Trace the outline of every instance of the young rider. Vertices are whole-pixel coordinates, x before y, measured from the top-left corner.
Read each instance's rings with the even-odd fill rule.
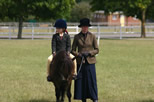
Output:
[[[47,81],[52,81],[52,75],[49,74],[50,70],[51,70],[52,72],[52,68],[50,69],[50,64],[53,58],[56,54],[57,53],[62,50],[65,50],[70,56],[71,58],[75,57],[71,54],[70,55],[71,46],[71,42],[70,37],[67,31],[66,32],[67,26],[66,21],[65,21],[62,19],[58,19],[55,24],[54,27],[56,27],[56,34],[53,35],[52,40],[51,46],[52,50],[52,54],[48,57],[47,70]],[[73,62],[75,66],[74,73],[73,79],[74,78],[75,78],[77,73],[76,72],[76,60],[73,61]]]

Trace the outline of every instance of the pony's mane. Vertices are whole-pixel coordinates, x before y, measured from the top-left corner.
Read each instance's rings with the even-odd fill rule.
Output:
[[[52,67],[52,73],[54,74],[52,74],[55,79],[59,77],[61,75],[62,75],[66,78],[64,79],[68,79],[72,77],[73,73],[74,65],[72,60],[66,52],[67,51],[60,51],[60,53],[59,51],[53,59],[50,66]]]

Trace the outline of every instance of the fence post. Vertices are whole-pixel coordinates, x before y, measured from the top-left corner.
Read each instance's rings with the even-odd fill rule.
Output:
[[[98,37],[96,38],[98,38],[97,43],[99,47],[100,37],[100,27],[99,22],[97,28]]]
[[[32,23],[32,41],[34,38],[34,25]]]
[[[9,39],[11,39],[11,27],[9,27]]]
[[[78,30],[78,26],[76,26],[76,33],[77,35],[79,31]]]
[[[120,26],[120,39],[122,39],[122,26]]]
[[[131,29],[131,33],[134,33],[134,28],[132,24]]]

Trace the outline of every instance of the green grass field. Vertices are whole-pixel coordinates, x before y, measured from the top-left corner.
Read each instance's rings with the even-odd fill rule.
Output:
[[[154,44],[154,40],[140,40],[100,40],[100,52],[97,58],[96,71],[97,69],[97,78],[98,88],[99,102],[154,102]],[[0,40],[0,102],[55,102],[56,99],[55,96],[53,84],[46,81],[46,66],[47,58],[50,54],[50,40]],[[72,95],[74,90],[74,86],[72,84]],[[75,101],[72,97],[73,102],[81,102],[79,101]],[[88,102],[92,102],[89,99]]]

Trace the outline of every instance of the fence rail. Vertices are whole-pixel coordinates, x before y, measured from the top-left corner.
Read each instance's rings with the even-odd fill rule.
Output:
[[[96,35],[98,39],[103,38],[115,38],[122,39],[126,37],[140,37],[141,32],[141,28],[138,24],[138,26],[123,26],[125,27],[119,26],[106,26],[99,24],[96,25],[91,27],[90,26],[89,30]],[[56,30],[55,29],[51,23],[24,23],[23,31],[22,36],[24,38],[31,38],[32,40],[36,38],[44,38],[51,39],[52,35],[54,34]],[[18,37],[17,36],[18,30],[17,23],[0,23],[0,38],[6,38],[10,39]],[[71,25],[67,27],[67,29],[71,37],[74,37],[74,33],[75,34],[79,33],[81,29],[77,26],[79,24],[68,24]],[[146,24],[146,36],[149,37],[154,37],[154,24],[150,23],[151,24]],[[13,25],[10,25],[11,24]]]

